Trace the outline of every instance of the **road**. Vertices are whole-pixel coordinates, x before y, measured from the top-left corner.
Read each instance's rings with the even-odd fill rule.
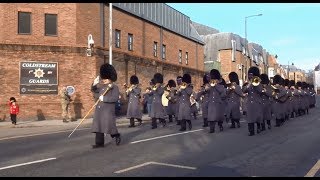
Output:
[[[63,132],[7,139],[0,139],[0,176],[43,176],[48,177],[55,176],[113,176],[117,177],[126,176],[150,177],[193,176],[212,176],[277,177],[302,177],[307,175],[319,177],[320,160],[317,164],[320,157],[320,131],[320,108],[312,108],[307,115],[291,119],[279,128],[274,127],[250,138],[247,134],[247,127],[244,120],[240,129],[230,129],[224,123],[225,131],[209,134],[207,128],[202,128],[201,119],[193,121],[193,129],[184,133],[178,131],[179,127],[172,123],[167,126],[152,130],[149,123],[135,128],[119,127],[122,137],[122,142],[120,146],[116,146],[114,141],[108,135],[106,139],[106,147],[92,150],[91,146],[94,142],[94,134],[90,133],[90,129],[84,128],[75,132],[71,138],[67,138],[71,130]]]

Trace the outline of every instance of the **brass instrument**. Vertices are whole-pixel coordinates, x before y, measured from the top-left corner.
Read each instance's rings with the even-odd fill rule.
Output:
[[[93,109],[100,101],[100,100],[99,98],[96,102],[88,112],[79,123],[75,128],[69,135],[68,138],[70,138],[70,137],[75,131],[82,123],[89,114]],[[113,84],[111,83],[110,85],[109,83],[106,89],[103,93],[102,96],[104,96],[113,88]]]
[[[190,99],[191,106],[195,104],[196,102],[194,95],[195,94],[191,94]]]
[[[216,81],[218,80],[211,80],[210,83],[211,88],[212,87],[216,86],[218,82]]]
[[[270,85],[273,91],[272,94],[272,96],[276,97],[275,96],[280,92],[279,88],[273,85]]]
[[[251,84],[254,86],[258,86],[259,85],[261,81],[260,77],[256,76],[254,76],[251,80]]]
[[[156,89],[161,85],[157,83],[157,84],[152,87],[152,90],[154,91],[158,90]]]

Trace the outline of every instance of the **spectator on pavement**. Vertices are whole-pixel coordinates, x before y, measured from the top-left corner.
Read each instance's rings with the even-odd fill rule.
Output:
[[[13,97],[11,97],[9,101],[10,111],[10,115],[12,123],[12,124],[16,125],[17,120],[17,116],[19,112],[19,107],[17,103],[16,104],[16,99]]]

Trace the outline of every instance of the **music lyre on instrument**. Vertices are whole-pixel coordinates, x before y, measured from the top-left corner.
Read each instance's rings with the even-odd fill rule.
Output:
[[[74,129],[70,134],[68,137],[69,139],[70,137],[75,131],[82,123],[89,114],[93,109],[100,101],[100,100],[99,98],[96,102],[84,117],[80,122]],[[104,91],[102,95],[104,96],[113,88],[113,84],[108,84],[108,86],[105,91]]]

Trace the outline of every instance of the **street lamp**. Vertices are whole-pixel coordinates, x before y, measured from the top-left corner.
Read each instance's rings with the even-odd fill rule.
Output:
[[[246,47],[247,51],[248,50],[248,46],[247,35],[247,19],[251,17],[260,16],[262,16],[262,14],[255,14],[257,15],[253,15],[247,16],[245,18],[245,33]],[[252,66],[252,62],[250,60],[250,68]],[[246,63],[247,61],[247,56],[246,58]],[[247,66],[247,63],[246,64]]]

